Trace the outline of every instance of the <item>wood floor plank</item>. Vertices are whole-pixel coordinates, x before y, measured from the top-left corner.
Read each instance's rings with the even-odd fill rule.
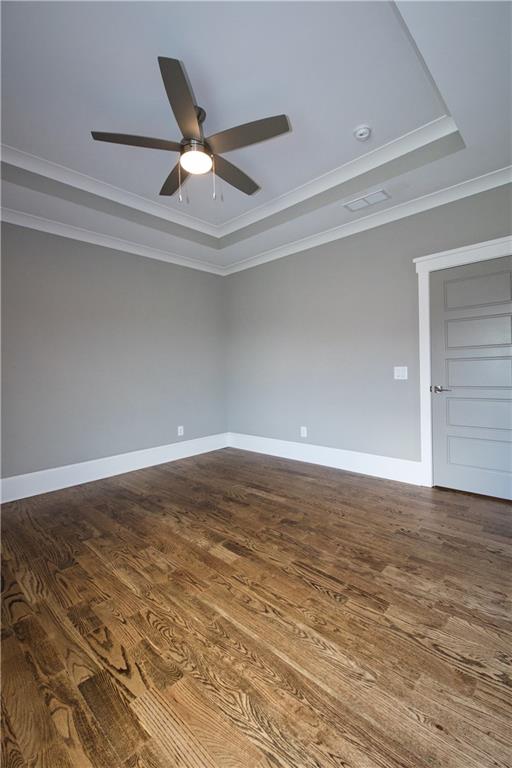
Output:
[[[459,492],[417,487],[231,449],[227,449],[4,505],[2,517],[2,764],[9,768],[368,768],[512,768],[512,505]]]
[[[36,676],[32,667],[30,658],[26,656],[13,633],[2,640],[2,694],[8,719],[22,755],[28,765],[43,766],[47,761],[48,752],[59,740],[50,712],[43,697],[39,693]]]
[[[102,671],[80,683],[79,690],[84,698],[99,724],[106,738],[112,745],[120,760],[125,760],[133,755],[148,737],[139,719],[135,717],[128,705],[129,703],[108,671]]]
[[[4,629],[11,626],[21,619],[33,615],[33,610],[23,591],[14,576],[7,560],[3,560],[2,564],[1,613],[2,629]]]
[[[1,704],[1,729],[2,733],[1,742],[1,765],[5,768],[26,768],[27,764],[23,758],[16,736],[12,728],[3,698]]]
[[[37,603],[37,616],[46,633],[51,639],[64,663],[65,668],[72,681],[77,685],[83,681],[91,677],[101,670],[89,646],[70,620],[64,610],[56,610],[53,605],[44,603]]]
[[[64,663],[58,652],[58,649],[53,641],[46,633],[43,627],[36,616],[29,616],[20,620],[13,626],[13,630],[20,646],[25,655],[30,657],[31,663],[39,676],[45,678],[57,674],[64,669]]]
[[[123,764],[123,768],[169,768],[169,758],[151,738],[144,745],[139,752],[132,756]]]
[[[169,764],[185,768],[222,768],[222,765],[215,762],[209,752],[204,739],[198,739],[172,703],[157,691],[146,692],[132,703],[132,708],[145,728],[167,757]]]
[[[59,673],[46,681],[44,692],[46,704],[52,715],[52,719],[62,742],[67,750],[74,768],[113,768],[119,768],[120,762],[110,743],[105,737],[95,718],[77,688],[66,673]]]
[[[218,709],[209,704],[201,689],[190,677],[182,679],[175,685],[164,693],[165,699],[170,702],[173,711],[178,714],[181,720],[186,723],[198,741],[204,743],[209,753],[221,768],[237,768],[245,762],[250,765],[260,768],[268,764],[266,759],[259,749],[255,748],[243,734],[231,725],[228,719],[222,716]]]

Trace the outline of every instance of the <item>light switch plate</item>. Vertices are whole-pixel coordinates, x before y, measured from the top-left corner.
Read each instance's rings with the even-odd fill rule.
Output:
[[[408,378],[408,367],[406,366],[395,366],[394,369],[394,379],[397,380],[407,380]]]

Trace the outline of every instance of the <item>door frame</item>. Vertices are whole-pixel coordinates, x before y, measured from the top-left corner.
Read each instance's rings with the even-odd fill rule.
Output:
[[[512,236],[504,237],[432,254],[414,259],[418,280],[419,318],[419,352],[420,374],[420,418],[421,462],[424,485],[433,486],[433,434],[431,396],[430,390],[431,380],[431,343],[430,320],[430,272],[507,256],[512,254]]]

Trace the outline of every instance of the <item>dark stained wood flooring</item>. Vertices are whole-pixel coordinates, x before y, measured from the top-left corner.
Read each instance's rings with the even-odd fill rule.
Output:
[[[512,766],[511,691],[511,638],[512,510],[508,503],[434,489],[425,489],[229,449],[5,505],[3,512],[2,702],[4,768],[341,768],[503,768]]]

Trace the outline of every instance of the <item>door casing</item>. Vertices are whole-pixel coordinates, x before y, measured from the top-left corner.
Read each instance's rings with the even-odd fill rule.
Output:
[[[420,391],[420,421],[422,474],[424,479],[424,485],[433,486],[433,451],[431,395],[430,391],[431,379],[431,343],[430,320],[430,281],[429,276],[431,272],[448,268],[507,256],[512,253],[512,236],[500,238],[433,254],[414,259],[418,280],[419,316]]]

